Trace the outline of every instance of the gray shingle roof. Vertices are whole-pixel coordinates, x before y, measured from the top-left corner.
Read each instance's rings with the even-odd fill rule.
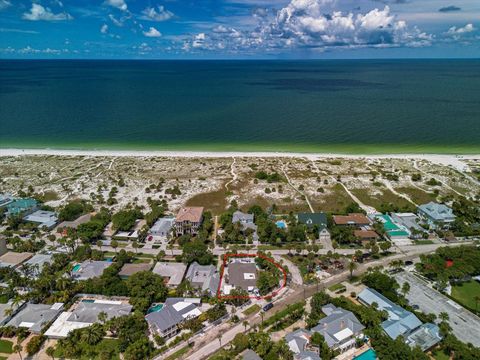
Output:
[[[193,287],[200,289],[203,291],[209,290],[210,294],[216,294],[218,289],[218,285],[220,281],[219,275],[215,266],[211,265],[199,265],[196,261],[189,266],[189,267],[185,278],[191,283]]]
[[[81,301],[76,308],[72,313],[68,319],[68,321],[80,322],[85,323],[94,323],[98,321],[98,316],[102,311],[107,315],[107,319],[110,319],[114,317],[118,317],[130,314],[132,310],[132,305],[122,303],[120,304],[104,302],[89,302]]]
[[[162,331],[164,331],[183,322],[186,318],[187,314],[198,308],[200,304],[200,299],[178,298],[167,298],[160,311],[147,314],[145,318],[150,325]],[[181,307],[176,305],[181,303]]]
[[[87,260],[80,264],[80,268],[75,272],[73,272],[73,278],[77,280],[85,280],[101,276],[106,268],[112,264],[111,262],[103,261],[97,261]]]
[[[431,202],[426,204],[420,205],[418,208],[420,212],[421,212],[430,218],[435,221],[452,221],[455,217],[451,208],[443,204],[439,204],[434,202]]]
[[[327,316],[319,321],[319,323],[316,327],[312,328],[312,332],[317,332],[323,335],[329,347],[334,347],[340,344],[345,339],[357,335],[365,328],[359,321],[352,312],[336,307],[332,304],[328,304],[321,309]],[[347,329],[351,331],[350,335],[345,335],[344,332]]]
[[[254,215],[252,214],[244,213],[240,211],[237,211],[233,213],[232,218],[232,223],[238,223],[236,222],[245,223],[253,223],[254,221]]]
[[[287,343],[290,349],[293,353],[298,354],[304,351],[306,346],[308,343],[311,336],[311,332],[307,330],[300,329],[290,333],[285,336],[285,340]]]
[[[324,213],[300,213],[297,215],[299,223],[307,225],[307,227],[312,227],[316,224],[319,228],[319,232],[320,231],[324,229],[327,228],[327,215]]]
[[[35,304],[28,304],[21,310],[8,322],[7,326],[20,327],[24,327],[35,333],[40,333],[43,327],[51,321],[55,319],[63,310],[63,303],[57,303],[53,305]]]
[[[381,325],[385,332],[393,339],[396,339],[399,335],[404,336],[412,331],[422,325],[421,321],[412,313],[404,309],[391,301],[373,289],[367,288],[358,294],[358,299],[363,302],[369,305],[377,303],[379,310],[385,310],[388,314],[388,320],[384,321]]]

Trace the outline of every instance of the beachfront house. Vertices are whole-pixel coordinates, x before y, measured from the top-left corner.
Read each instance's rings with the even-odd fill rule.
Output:
[[[74,266],[72,270],[72,275],[73,279],[78,280],[87,280],[93,278],[98,277],[102,275],[104,270],[112,264],[112,262],[106,261],[95,261],[90,259],[83,262]]]
[[[320,242],[330,242],[330,234],[327,227],[327,215],[324,213],[298,213],[297,216],[298,222],[307,226],[308,229],[316,228],[318,232],[318,236],[317,240]]]
[[[456,216],[453,214],[453,210],[449,207],[443,204],[433,202],[432,202],[418,206],[418,212],[419,216],[429,225],[431,229],[448,229],[455,220]]]
[[[147,322],[151,333],[160,335],[163,339],[168,339],[178,334],[181,330],[181,325],[186,321],[198,317],[202,312],[200,308],[201,306],[201,298],[167,298],[160,310],[151,312],[145,316]]]
[[[42,331],[48,324],[56,319],[63,309],[63,303],[54,303],[53,305],[37,304],[29,304],[21,307],[21,310],[13,316],[6,326],[10,326],[16,328],[24,328],[35,334],[41,334]]]
[[[371,220],[365,215],[361,213],[351,213],[347,215],[334,215],[333,217],[333,221],[335,225],[340,226],[351,226],[357,228],[362,228],[370,226],[371,222]]]
[[[163,241],[167,240],[168,237],[171,233],[175,225],[175,218],[173,217],[165,217],[157,220],[151,228],[150,229],[148,234],[155,238],[153,239],[156,241],[158,240]]]
[[[360,339],[364,337],[362,332],[365,327],[363,326],[352,312],[337,307],[332,304],[329,304],[322,307],[322,311],[326,316],[319,321],[318,325],[311,329],[312,333],[317,332],[321,334],[324,337],[327,344],[332,350],[336,350],[343,352],[355,347],[356,345],[356,339]]]
[[[241,225],[241,230],[244,234],[248,232],[252,234],[251,235],[253,245],[259,245],[259,237],[257,231],[257,226],[254,222],[254,215],[252,214],[244,213],[240,211],[235,211],[232,215],[232,223],[235,224],[237,223]],[[250,229],[250,231],[247,230]]]
[[[51,229],[55,226],[58,221],[58,218],[55,212],[42,210],[38,210],[24,217],[24,221],[36,224],[40,228],[46,227],[47,229]]]
[[[179,211],[175,219],[175,228],[177,235],[186,235],[184,234],[196,235],[199,229],[203,219],[203,207],[182,207]]]

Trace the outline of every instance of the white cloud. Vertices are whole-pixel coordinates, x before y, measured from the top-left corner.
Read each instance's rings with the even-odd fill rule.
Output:
[[[123,20],[121,19],[119,20],[115,18],[112,14],[109,14],[108,16],[110,20],[111,20],[113,24],[119,27],[122,27],[123,25]]]
[[[166,21],[172,18],[174,15],[172,12],[165,9],[164,6],[158,6],[157,8],[158,10],[152,7],[148,7],[143,10],[142,13],[143,14],[140,18],[144,20],[162,22],[162,21]]]
[[[155,38],[156,37],[161,37],[162,35],[158,30],[153,27],[150,27],[148,31],[145,31],[143,32],[144,36],[149,37]]]
[[[101,26],[100,31],[103,34],[107,34],[108,32],[108,26],[109,25],[105,24]]]
[[[106,0],[106,4],[113,7],[117,8],[123,11],[127,11],[128,9],[128,7],[125,1],[126,0]]]
[[[388,5],[381,9],[375,9],[365,12],[343,12],[335,10],[336,0],[291,0],[292,1],[272,16],[260,17],[253,15],[259,22],[248,29],[239,30],[222,25],[217,26],[207,33],[203,33],[203,39],[199,39],[194,34],[183,47],[189,50],[193,48],[211,50],[225,49],[232,52],[260,49],[271,51],[281,51],[288,48],[314,48],[318,49],[338,47],[352,48],[369,47],[387,47],[410,46],[414,47],[430,45],[432,41],[432,36],[421,31],[415,27],[409,27],[405,21],[398,19],[396,15],[392,14]]]
[[[30,11],[23,14],[22,18],[26,20],[35,21],[56,21],[71,20],[74,18],[70,14],[66,13],[67,12],[55,14],[48,8],[43,7],[42,5],[33,3]]]
[[[8,0],[0,0],[0,11],[5,9],[10,6],[11,6],[11,2]]]
[[[448,35],[454,35],[465,34],[470,33],[476,30],[472,23],[468,23],[470,24],[467,24],[463,27],[458,28],[455,26],[451,27],[447,32]]]

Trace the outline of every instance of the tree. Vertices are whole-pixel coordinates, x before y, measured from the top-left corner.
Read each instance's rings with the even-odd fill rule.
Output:
[[[448,321],[449,319],[449,314],[445,312],[441,312],[439,315],[439,319],[442,321]]]
[[[20,360],[23,360],[22,354],[21,353],[23,349],[22,345],[18,343],[13,346],[12,351],[18,353],[18,354],[20,358]]]
[[[249,324],[247,320],[244,320],[242,324],[243,324],[245,331],[246,333],[247,327]]]
[[[55,348],[51,346],[49,346],[46,350],[46,355],[51,357],[53,359],[51,360],[55,360],[54,356],[55,352]]]
[[[123,231],[128,231],[134,226],[137,219],[143,217],[140,211],[136,209],[131,209],[127,210],[122,210],[112,216],[112,225],[113,229]]]
[[[339,247],[337,241],[333,240],[332,243],[332,247],[334,251],[333,251],[335,254],[335,250]]]
[[[407,282],[405,282],[402,284],[401,291],[404,297],[407,295],[410,290],[410,284]]]
[[[350,274],[350,278],[352,279],[353,277],[353,273],[355,269],[356,271],[357,265],[353,260],[351,260],[348,265]]]
[[[119,246],[118,241],[114,240],[112,240],[110,244],[110,245],[115,251],[116,254],[117,252],[117,247]]]
[[[152,343],[145,337],[143,337],[128,346],[124,354],[124,360],[141,360],[148,359],[153,354],[154,348]]]
[[[189,264],[196,261],[201,265],[207,265],[212,263],[213,259],[213,255],[204,242],[200,240],[196,239],[183,245],[183,252],[182,259],[185,263]]]
[[[380,247],[384,254],[386,254],[391,247],[393,245],[388,241],[384,241],[380,243]]]
[[[146,312],[151,303],[156,302],[163,302],[167,296],[168,290],[165,285],[163,278],[160,276],[147,271],[143,271],[134,274],[127,279],[126,283],[130,296],[130,304],[132,304],[137,311]]]
[[[136,253],[138,253],[138,251],[139,245],[137,241],[133,241],[131,245],[132,245],[132,246],[135,250]]]

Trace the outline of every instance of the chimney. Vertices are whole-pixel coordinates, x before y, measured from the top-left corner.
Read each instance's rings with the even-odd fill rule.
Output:
[[[342,330],[345,329],[346,324],[344,320],[343,319],[340,323],[340,327]]]

